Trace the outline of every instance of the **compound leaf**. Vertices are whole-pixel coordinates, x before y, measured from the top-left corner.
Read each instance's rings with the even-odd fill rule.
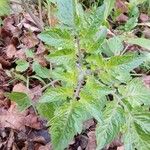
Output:
[[[118,104],[111,102],[113,103],[109,103],[106,107],[104,113],[104,120],[102,124],[99,123],[97,126],[96,131],[97,146],[97,150],[99,150],[103,148],[113,140],[114,140],[119,133],[120,131],[120,129],[124,121],[124,116],[123,109],[117,105]]]
[[[78,134],[76,133],[81,133],[82,129],[82,123],[87,119],[87,115],[84,111],[83,106],[82,108],[78,101],[73,101],[73,102],[65,104],[59,108],[55,115],[52,119],[50,123],[51,127],[50,130],[52,138],[52,143],[55,150],[64,150],[73,139],[74,135]]]
[[[46,90],[46,91],[42,96],[39,101],[41,103],[48,103],[60,101],[65,101],[67,97],[69,97],[73,95],[73,90],[72,88],[58,87],[56,88],[50,88]]]
[[[120,86],[119,91],[123,96],[123,97],[129,101],[129,102],[133,107],[143,105],[141,104],[148,105],[149,107],[150,103],[150,93],[149,89],[147,89],[144,85],[142,81],[136,78],[131,81],[125,86]]]

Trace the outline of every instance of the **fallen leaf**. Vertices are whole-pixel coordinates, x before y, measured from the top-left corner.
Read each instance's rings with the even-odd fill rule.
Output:
[[[39,85],[35,87],[31,89],[30,88],[30,92],[34,95],[33,96],[32,100],[35,101],[37,101],[42,95],[42,89],[41,85]]]
[[[117,147],[117,150],[124,150],[124,146],[119,146],[121,147]]]
[[[24,45],[28,48],[32,48],[36,46],[39,42],[39,40],[35,34],[34,33],[30,33],[29,32],[25,33],[21,40]]]
[[[150,75],[148,76],[144,76],[143,79],[144,83],[147,88],[150,88]]]
[[[88,119],[90,120],[85,121],[83,125],[83,129],[86,129],[84,130],[88,129],[95,124],[94,120],[92,119]]]
[[[6,127],[18,130],[24,130],[25,128],[25,117],[27,112],[21,112],[23,113],[18,112],[17,107],[15,103],[12,103],[12,104],[8,110],[8,111],[1,113],[0,122],[0,126],[4,128],[6,128]]]
[[[88,143],[86,149],[87,150],[96,150],[96,140],[95,131],[91,131],[87,134],[89,138],[88,141]]]
[[[127,16],[122,13],[122,14],[119,15],[116,19],[116,21],[121,22],[127,22],[128,18]]]
[[[11,150],[14,140],[14,131],[11,129],[9,136],[9,138],[7,144],[7,150]]]
[[[47,62],[44,56],[45,55],[38,54],[40,55],[36,55],[35,58],[35,59],[42,67],[46,67],[47,66]]]
[[[52,145],[53,144],[49,143],[44,146],[41,146],[37,149],[40,150],[54,150],[52,149]]]
[[[143,32],[143,34],[145,38],[149,38],[150,40],[150,28],[146,27]]]
[[[36,54],[40,54],[45,52],[46,49],[42,42],[40,42],[39,46],[38,46]]]
[[[149,16],[147,14],[141,13],[140,16],[140,21],[143,22],[148,22],[149,20]]]
[[[11,44],[7,46],[6,49],[6,54],[9,59],[11,59],[15,56],[16,52],[17,51],[15,46],[12,44]]]
[[[25,60],[26,56],[25,53],[25,49],[22,49],[18,50],[15,54],[15,58],[17,58]]]
[[[116,3],[116,8],[122,13],[127,13],[128,12],[128,8],[124,0],[117,0]]]
[[[37,130],[42,128],[41,123],[38,119],[38,117],[34,114],[28,114],[30,115],[26,116],[24,121],[26,126],[36,129],[37,129]]]

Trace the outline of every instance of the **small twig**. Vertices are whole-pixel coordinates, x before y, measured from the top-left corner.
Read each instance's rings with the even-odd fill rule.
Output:
[[[21,0],[22,4],[22,5],[29,14],[33,20],[36,24],[38,28],[42,31],[43,30],[43,26],[41,24],[39,20],[33,13],[29,8],[26,3],[25,0]]]

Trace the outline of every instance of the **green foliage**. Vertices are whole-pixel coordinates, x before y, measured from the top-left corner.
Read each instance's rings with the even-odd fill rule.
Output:
[[[9,6],[9,0],[0,0],[0,16],[1,16],[9,14],[10,9]]]
[[[52,142],[54,147],[54,149],[58,150],[62,150],[67,147],[68,143],[73,140],[74,135],[78,134],[76,133],[81,133],[82,129],[82,124],[88,117],[87,118],[87,113],[85,113],[83,108],[78,101],[72,101],[72,102],[68,104],[68,103],[65,104],[60,107],[59,108],[56,112],[55,115],[50,122],[51,128],[50,130],[52,138]]]
[[[141,38],[127,38],[126,40],[128,43],[138,45],[146,49],[150,50],[150,40],[149,39]]]
[[[103,114],[104,118],[103,124],[102,122],[100,125],[100,122],[97,126],[96,132],[97,140],[97,150],[102,149],[104,147],[114,139],[116,138],[119,133],[124,122],[124,113],[122,108],[118,105],[116,103],[110,102],[111,103],[107,104]]]
[[[126,150],[132,150],[136,148],[138,150],[146,150],[150,149],[149,142],[150,127],[149,110],[147,109],[150,105],[150,91],[144,85],[140,78],[133,77],[136,70],[141,64],[149,59],[149,56],[144,54],[126,52],[124,48],[124,42],[127,42],[131,44],[136,44],[144,48],[149,49],[149,40],[145,39],[123,38],[116,36],[109,38],[107,35],[107,30],[106,21],[114,6],[115,0],[105,0],[103,4],[96,9],[94,8],[88,11],[84,11],[81,4],[78,3],[77,0],[55,0],[58,11],[57,14],[59,21],[59,26],[47,29],[37,36],[47,45],[49,52],[45,57],[50,64],[50,69],[41,66],[34,58],[34,54],[30,51],[27,52],[27,56],[33,59],[32,68],[35,74],[35,77],[41,78],[44,83],[51,81],[53,83],[48,84],[43,94],[36,105],[36,108],[41,116],[47,119],[53,144],[54,150],[64,150],[69,144],[73,140],[74,136],[82,132],[82,126],[84,121],[91,118],[95,118],[97,121],[96,133],[97,145],[97,150],[103,149],[121,134]],[[29,100],[26,94],[13,93],[7,95],[9,98],[17,102],[23,111],[24,110],[31,105]],[[132,19],[137,21],[138,10],[132,6],[130,14]],[[135,27],[136,21],[134,25],[129,21],[126,26],[127,31],[133,29]],[[21,67],[21,72],[24,65],[23,69],[27,68],[27,64],[18,63]]]
[[[29,66],[29,63],[25,60],[19,60],[17,61],[16,62],[17,66],[16,67],[16,71],[21,72],[23,72],[27,70]]]
[[[31,102],[30,99],[27,94],[18,92],[14,92],[10,93],[6,93],[6,97],[7,97],[12,100],[16,102],[18,105],[20,111],[24,111],[26,109],[30,106],[31,106]]]

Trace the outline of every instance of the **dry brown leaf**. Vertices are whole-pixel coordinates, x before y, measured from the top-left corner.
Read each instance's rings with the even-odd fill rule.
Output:
[[[128,11],[128,7],[125,2],[124,0],[117,0],[116,3],[116,8],[119,9],[120,12],[123,13],[127,13]]]
[[[11,150],[12,146],[13,146],[14,138],[14,131],[11,129],[9,136],[9,138],[7,144],[7,150]]]
[[[124,150],[124,146],[119,146],[121,147],[117,147],[117,150]]]
[[[32,48],[36,46],[39,42],[39,40],[35,34],[33,33],[27,32],[29,33],[25,33],[21,40],[24,45],[28,48]]]
[[[15,46],[12,44],[11,44],[7,46],[6,49],[6,54],[9,59],[12,59],[15,55],[17,51]]]
[[[143,22],[148,22],[149,20],[149,16],[147,14],[141,13],[140,16],[140,21]]]
[[[33,96],[32,100],[35,101],[37,101],[42,95],[42,90],[41,85],[39,85],[35,87],[31,89],[30,88],[30,92],[34,95]]]
[[[87,150],[96,150],[96,140],[95,131],[92,131],[88,133],[88,138],[89,136],[88,143],[86,149]]]
[[[22,23],[23,26],[30,31],[35,32],[40,32],[40,29],[34,26],[29,23],[23,22],[25,23]]]
[[[143,79],[144,83],[147,88],[150,88],[150,75],[148,76],[144,76]]]
[[[88,129],[95,124],[94,120],[92,119],[88,119],[90,120],[85,121],[83,125],[84,130],[85,129]]]
[[[46,67],[47,66],[47,62],[44,56],[45,55],[43,55],[39,54],[41,55],[36,55],[35,57],[36,61],[38,61],[41,66]]]
[[[42,42],[40,42],[39,46],[38,46],[36,54],[40,54],[45,52],[46,49]]]
[[[21,59],[25,60],[26,59],[25,50],[23,49],[21,49],[17,51],[15,55],[15,57]]]
[[[42,128],[41,123],[38,119],[38,117],[34,114],[29,114],[29,115],[25,117],[25,125],[32,128],[37,129],[41,129]]]
[[[52,145],[53,144],[49,143],[48,144],[44,146],[41,146],[37,149],[40,150],[53,150]]]
[[[145,38],[149,38],[150,40],[150,28],[146,27],[143,32],[143,34]]]
[[[18,130],[24,130],[25,128],[25,124],[24,120],[25,122],[25,117],[27,112],[18,112],[17,107],[15,103],[12,103],[11,107],[7,110],[9,111],[6,111],[2,113],[1,112],[0,122],[0,126],[4,128],[5,127],[6,127]]]
[[[122,14],[119,15],[116,19],[116,21],[121,22],[126,22],[128,19],[128,17],[122,13]]]

